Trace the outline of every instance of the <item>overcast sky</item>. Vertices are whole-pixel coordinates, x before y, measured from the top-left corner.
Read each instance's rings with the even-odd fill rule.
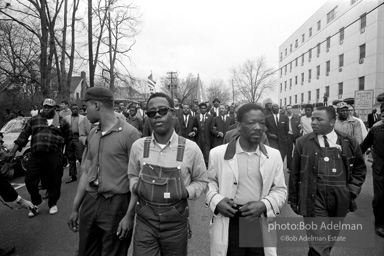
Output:
[[[212,79],[223,79],[227,84],[230,77],[230,68],[241,64],[249,58],[256,58],[261,55],[265,56],[269,66],[278,69],[278,47],[313,14],[324,4],[326,0],[242,0],[235,1],[225,0],[195,0],[191,1],[179,0],[135,0],[142,13],[142,32],[137,37],[137,42],[133,48],[131,69],[134,75],[145,79],[152,72],[155,80],[159,82],[160,76],[165,76],[167,71],[175,71],[179,73],[179,77],[185,77],[188,73],[199,74],[205,87],[209,86]],[[277,99],[277,90],[269,96],[273,99]]]

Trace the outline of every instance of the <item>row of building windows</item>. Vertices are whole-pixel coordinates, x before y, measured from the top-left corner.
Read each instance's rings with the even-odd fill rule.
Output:
[[[341,72],[343,71],[344,63],[344,54],[340,54],[342,55],[339,55],[338,66],[338,71]],[[359,47],[361,51],[360,58],[359,64],[364,63],[365,53],[365,44]],[[326,64],[326,68],[325,72],[326,76],[330,75],[331,66],[331,62],[327,60]],[[321,74],[321,69],[319,64],[317,67],[316,65],[316,77],[317,81],[319,79]],[[312,69],[308,69],[308,83],[310,83],[312,79]],[[301,85],[304,85],[305,79],[305,72],[301,73]],[[290,78],[289,81],[289,88],[291,91],[293,82],[292,78]],[[298,76],[294,76],[294,85],[298,85]],[[285,92],[287,89],[287,81],[284,82],[284,86]],[[282,92],[283,88],[282,83],[280,83],[280,92]]]
[[[364,63],[364,60],[366,56],[366,44],[363,44],[359,46],[359,52],[358,59],[360,64]],[[339,55],[339,72],[341,72],[344,65],[344,54],[340,54],[342,55]],[[283,74],[283,68],[284,70],[284,75],[287,75],[288,64],[281,68],[280,71],[280,78],[282,78]],[[328,77],[330,70],[330,61],[326,61],[326,74]],[[308,56],[308,62],[311,62],[312,56],[312,52],[310,49]],[[317,68],[317,79],[319,78],[320,72],[320,65],[318,65]],[[292,62],[290,62],[289,65],[289,71],[291,74],[293,67]],[[304,64],[304,53],[301,57],[301,66],[305,65]],[[295,67],[299,66],[298,65],[298,59],[299,58],[295,59]],[[311,68],[309,71],[309,78],[310,80],[311,72]],[[318,49],[318,57],[320,53]]]
[[[367,22],[366,17],[367,19],[366,13],[364,13],[364,14],[360,16],[360,33],[364,33],[366,26]],[[327,14],[327,23],[331,22],[335,17],[337,7],[335,7],[332,11]],[[339,30],[339,43],[342,45],[345,37],[344,33],[344,27]],[[330,48],[331,42],[331,37],[327,37],[326,42],[326,51],[328,52]],[[317,47],[317,57],[321,56],[320,55],[320,47],[321,43],[318,43],[316,47]],[[318,32],[321,28],[321,20],[319,20],[317,24],[318,28]],[[312,35],[312,28],[313,27],[309,28],[309,39]],[[283,52],[280,52],[280,63],[283,59]],[[306,42],[305,41],[305,34],[302,34],[302,43]],[[295,42],[295,48],[298,48],[298,39],[296,39]],[[291,43],[290,48],[290,54],[293,50],[293,46]],[[287,48],[285,48],[285,56],[287,56],[288,52]],[[309,49],[307,53],[311,54],[312,49]],[[304,56],[305,52],[301,55]]]
[[[298,104],[298,94],[294,95],[294,102],[292,102],[292,96],[288,96],[290,97],[284,99],[284,107],[288,104],[292,105],[293,104]],[[365,78],[364,76],[358,78],[358,90],[364,90],[365,88]],[[338,83],[338,98],[342,98],[343,92],[343,82],[339,82],[341,83]],[[324,95],[327,95],[327,97],[331,96],[330,93],[330,86],[326,86],[325,89]],[[320,89],[316,89],[316,102],[319,102],[320,98]],[[311,91],[307,91],[307,100],[308,104],[312,99],[311,98]],[[305,93],[301,93],[301,99],[300,104],[305,103],[305,101],[304,97]],[[283,99],[280,99],[280,105],[283,106]],[[287,100],[287,99],[288,99],[288,103]]]

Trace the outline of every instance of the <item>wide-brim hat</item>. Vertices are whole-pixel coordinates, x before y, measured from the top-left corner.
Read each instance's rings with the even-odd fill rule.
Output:
[[[217,98],[216,97],[213,101],[214,104],[217,100],[218,103],[220,103],[220,100]]]

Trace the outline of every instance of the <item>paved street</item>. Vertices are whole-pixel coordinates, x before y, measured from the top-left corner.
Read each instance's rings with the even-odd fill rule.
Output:
[[[77,183],[65,184],[67,177],[67,169],[66,169],[62,187],[62,196],[58,204],[59,210],[57,214],[52,216],[48,214],[48,208],[47,203],[43,206],[40,212],[36,217],[29,219],[25,210],[12,211],[3,206],[0,206],[0,247],[4,246],[15,245],[16,249],[15,255],[26,256],[42,256],[46,255],[71,256],[76,254],[78,239],[78,235],[71,232],[68,228],[66,222],[70,212]],[[205,207],[203,197],[197,201],[190,203],[191,213],[191,223],[193,232],[193,236],[189,243],[189,255],[196,256],[202,256],[209,255],[209,243],[208,226],[211,215],[209,209]],[[368,176],[357,202],[359,210],[353,214],[357,216],[373,218],[371,205],[372,195],[372,186],[371,163],[367,162],[368,166]],[[355,249],[345,248],[334,248],[331,255],[346,255],[350,256],[371,255],[384,255],[384,238],[375,235],[375,240],[376,246],[373,248]],[[308,248],[278,248],[278,255],[306,255]],[[19,177],[12,182],[17,183],[20,188],[16,189],[20,195],[29,198],[25,186],[22,186],[24,177]],[[281,216],[294,216],[294,213],[286,205]]]

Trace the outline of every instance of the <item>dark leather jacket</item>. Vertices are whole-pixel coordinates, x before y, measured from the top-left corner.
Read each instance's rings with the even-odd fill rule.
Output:
[[[296,213],[303,216],[313,216],[316,196],[318,167],[318,158],[321,149],[316,135],[314,132],[307,134],[297,140],[293,158],[293,166],[289,181],[289,190],[288,203],[294,206],[297,205],[298,209]],[[344,165],[347,171],[347,187],[351,194],[350,211],[355,211],[357,208],[354,200],[360,193],[362,184],[364,183],[366,174],[366,168],[363,156],[359,145],[355,139],[346,134],[335,131],[340,139],[342,152],[341,154]]]

